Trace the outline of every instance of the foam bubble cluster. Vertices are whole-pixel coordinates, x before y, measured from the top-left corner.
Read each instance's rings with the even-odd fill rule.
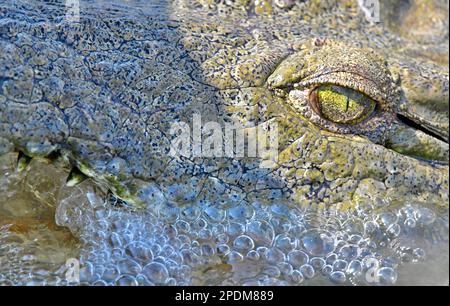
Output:
[[[0,278],[1,284],[47,284],[56,285],[79,284],[67,280],[66,260],[72,256],[80,262],[80,284],[99,285],[279,285],[318,284],[359,284],[392,285],[398,282],[401,267],[427,262],[428,250],[448,247],[448,212],[439,212],[420,203],[410,202],[397,208],[378,212],[369,204],[362,205],[350,211],[328,209],[323,211],[277,203],[271,205],[256,203],[251,205],[222,208],[204,204],[179,206],[166,202],[139,212],[112,195],[107,194],[88,180],[77,186],[47,189],[47,193],[55,197],[56,210],[50,211],[56,215],[56,224],[69,229],[78,241],[64,247],[67,231],[40,225],[26,233],[18,233],[3,226],[0,231],[1,248],[0,253],[1,268]],[[18,180],[29,181],[38,169],[38,165],[31,169]],[[36,210],[44,203],[33,199]],[[6,173],[2,179],[18,176]],[[48,258],[52,253],[59,254],[59,258]],[[9,204],[2,202],[2,210]],[[12,195],[7,201],[15,200]]]
[[[431,243],[445,240],[448,224],[445,218],[438,217],[434,211],[421,205],[410,203],[401,208],[387,212],[376,213],[370,205],[352,212],[332,211],[322,212],[279,205],[262,205],[257,203],[247,206],[224,209],[196,206],[179,207],[165,203],[142,212],[135,212],[125,207],[117,207],[117,199],[111,196],[106,202],[81,188],[78,197],[70,196],[61,200],[57,213],[57,222],[70,228],[85,243],[81,255],[83,265],[81,282],[97,284],[162,285],[214,284],[221,285],[292,285],[320,279],[338,284],[396,284],[399,266],[412,262],[423,262],[426,258],[425,248]]]

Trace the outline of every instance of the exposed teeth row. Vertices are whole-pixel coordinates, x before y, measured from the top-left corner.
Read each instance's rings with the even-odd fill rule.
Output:
[[[88,178],[85,174],[84,174],[76,167],[72,167],[66,181],[66,186],[71,187],[75,186],[79,184]],[[21,172],[27,169],[29,165],[33,158],[27,155],[21,151],[19,151],[17,161],[17,171]],[[61,156],[57,153],[51,154],[44,158],[50,162],[56,162]]]

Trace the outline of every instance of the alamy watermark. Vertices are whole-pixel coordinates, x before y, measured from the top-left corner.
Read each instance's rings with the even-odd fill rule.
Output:
[[[375,258],[368,258],[365,263],[367,268],[367,270],[365,274],[365,278],[368,283],[378,283],[380,282],[380,278],[378,272],[378,271],[380,267],[379,261]]]
[[[378,0],[358,0],[358,5],[364,14],[367,20],[372,23],[376,23],[380,22],[380,1]]]
[[[78,284],[80,281],[80,263],[78,259],[74,258],[70,258],[66,260],[65,268],[66,266],[65,278],[66,282],[70,284]]]
[[[270,121],[256,126],[243,126],[237,122],[221,124],[213,121],[203,122],[200,114],[193,114],[191,125],[187,122],[176,122],[171,125],[170,132],[173,137],[171,144],[170,155],[174,157],[182,157],[193,158],[197,157],[216,158],[224,157],[235,158],[242,158],[247,157],[261,159],[260,168],[273,168],[276,164],[278,157],[278,124]]]
[[[65,6],[66,10],[65,19],[70,22],[79,22],[80,20],[80,0],[66,0],[65,2]]]

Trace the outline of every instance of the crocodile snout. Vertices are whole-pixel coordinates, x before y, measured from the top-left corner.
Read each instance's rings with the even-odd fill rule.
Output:
[[[401,101],[397,109],[397,123],[391,130],[388,136],[387,145],[391,148],[400,153],[416,157],[448,163],[449,157],[449,147],[448,143],[449,133],[449,84],[448,73],[443,73],[444,68],[434,63],[424,62],[417,59],[412,59],[408,64],[409,67],[416,65],[420,62],[421,66],[428,69],[419,69],[415,70],[406,68],[394,69],[398,74],[399,80],[402,91]],[[436,71],[442,71],[437,74]]]

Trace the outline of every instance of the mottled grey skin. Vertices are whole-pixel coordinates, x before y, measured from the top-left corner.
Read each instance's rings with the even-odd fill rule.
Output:
[[[82,2],[80,23],[65,20],[64,5],[55,3],[8,1],[0,6],[0,153],[19,150],[30,156],[47,156],[55,152],[95,181],[130,203],[151,206],[165,201],[176,204],[227,207],[258,202],[324,208],[333,207],[350,208],[368,203],[384,202],[383,207],[404,204],[412,198],[418,203],[433,207],[448,207],[448,14],[443,14],[439,3],[418,0],[412,7],[382,2],[381,23],[369,23],[354,1],[300,1],[282,8],[284,1],[237,1],[233,4],[207,4],[214,1],[155,1],[150,4],[118,5]],[[171,124],[179,121],[192,122],[192,113],[200,113],[203,121],[229,122],[235,119],[248,127],[257,126],[266,128],[277,122],[279,129],[279,154],[276,168],[271,169],[260,168],[261,158],[175,158],[168,155],[174,135],[169,134]],[[312,110],[308,100],[310,90],[318,85],[332,83],[360,91],[377,102],[377,109],[371,117],[355,125],[338,125],[326,120]],[[439,22],[429,25],[420,21],[424,6]],[[418,31],[417,35],[407,30],[411,27]],[[402,9],[389,11],[390,6]]]

